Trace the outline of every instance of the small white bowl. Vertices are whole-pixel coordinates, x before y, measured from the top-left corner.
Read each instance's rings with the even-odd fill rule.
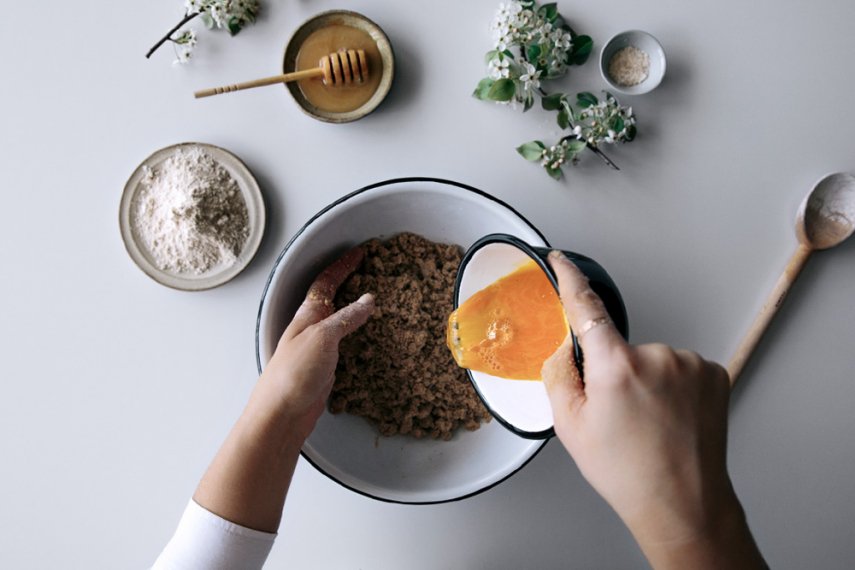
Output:
[[[600,56],[600,70],[603,78],[611,89],[623,94],[634,95],[643,94],[652,90],[660,84],[666,71],[666,60],[664,51],[658,40],[649,33],[638,30],[631,30],[616,34],[604,44]],[[623,48],[633,46],[646,53],[649,57],[649,71],[647,77],[638,84],[631,86],[620,85],[609,75],[608,68],[614,54]]]
[[[434,241],[456,244],[466,249],[487,233],[505,232],[537,246],[548,246],[542,234],[515,210],[492,196],[459,183],[427,178],[412,178],[387,181],[358,190],[329,205],[306,223],[285,247],[276,262],[262,296],[256,331],[256,349],[259,372],[267,364],[285,327],[301,302],[310,283],[321,270],[347,249],[374,237],[389,237],[402,232],[413,232]],[[325,411],[302,449],[303,456],[325,475],[355,492],[384,501],[414,504],[438,503],[466,498],[496,485],[524,466],[545,445],[545,440],[528,440],[513,434],[496,420],[485,424],[475,431],[460,430],[450,442],[401,436],[383,437],[363,418],[345,413],[335,415]]]

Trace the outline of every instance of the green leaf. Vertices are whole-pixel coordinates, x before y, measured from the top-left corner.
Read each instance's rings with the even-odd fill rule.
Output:
[[[551,111],[557,110],[561,107],[562,99],[566,96],[560,93],[555,93],[542,98],[542,107],[544,110]]]
[[[481,80],[478,84],[475,90],[472,95],[476,98],[480,100],[487,100],[487,95],[494,82],[495,81],[491,78],[488,77]]]
[[[501,53],[505,56],[511,59],[514,59],[514,54],[509,50],[507,49],[502,52]]]
[[[192,38],[192,34],[189,30],[181,33],[178,36],[170,38],[171,41],[179,45],[184,45],[189,43],[191,36]]]
[[[570,119],[569,115],[566,110],[567,109],[563,109],[558,113],[557,120],[558,125],[562,129],[567,129],[570,124]]]
[[[632,141],[636,137],[637,131],[635,125],[631,125],[626,129],[625,141],[628,142]]]
[[[577,106],[585,108],[595,105],[599,102],[598,98],[590,92],[581,92],[577,94]]]
[[[236,18],[231,18],[228,22],[227,26],[230,33],[233,36],[240,32],[241,28],[241,21]]]
[[[510,101],[514,96],[516,92],[516,86],[513,80],[507,78],[503,78],[494,82],[487,92],[486,94],[486,98],[493,101]]]
[[[205,26],[209,29],[213,29],[215,24],[215,23],[211,15],[207,12],[203,12],[200,14],[200,18]]]
[[[563,101],[562,99],[562,105],[565,110],[566,111],[571,122],[575,122],[576,121],[576,117],[575,113],[573,109],[567,101],[565,98]]]
[[[538,44],[529,45],[526,51],[528,62],[536,62],[540,56],[542,52],[541,46]]]
[[[624,120],[620,117],[616,115],[611,122],[612,123],[611,127],[616,133],[620,133],[624,128],[625,124]]]
[[[585,63],[592,52],[593,48],[593,42],[592,38],[586,35],[575,36],[573,40],[573,45],[570,53],[567,59],[567,64],[577,65],[581,65]]]
[[[499,52],[496,50],[489,50],[485,55],[485,64],[489,65],[492,60],[495,59]]]
[[[533,105],[534,100],[532,96],[527,96],[524,101],[523,112],[525,112],[529,110]]]
[[[555,21],[558,16],[557,3],[549,3],[541,6],[539,10],[538,9],[538,14],[544,18],[551,23]]]
[[[529,161],[539,161],[542,156],[543,150],[545,150],[545,145],[540,141],[532,141],[519,146],[516,150],[523,158]]]
[[[587,143],[583,140],[575,139],[568,142],[568,154],[575,155],[587,148]]]
[[[546,171],[552,178],[556,180],[560,180],[562,176],[562,172],[560,168],[553,168],[549,166],[544,166]]]

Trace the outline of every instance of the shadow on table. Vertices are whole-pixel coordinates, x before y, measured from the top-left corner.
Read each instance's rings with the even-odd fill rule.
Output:
[[[459,568],[502,568],[646,568],[646,562],[629,532],[617,516],[584,479],[558,440],[553,438],[530,464],[505,482],[482,494],[460,502],[428,508],[441,509],[450,526],[449,531],[463,533],[454,549],[460,555]]]
[[[376,110],[375,114],[397,113],[403,110],[409,101],[413,101],[420,90],[423,82],[422,73],[423,68],[417,52],[405,37],[390,33],[386,30],[395,55],[395,74],[392,86],[386,98]]]

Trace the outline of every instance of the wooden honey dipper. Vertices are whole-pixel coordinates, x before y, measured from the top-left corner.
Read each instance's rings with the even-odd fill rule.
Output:
[[[357,82],[361,83],[367,80],[369,75],[369,69],[367,60],[364,50],[341,49],[320,59],[318,67],[226,86],[205,89],[194,93],[196,98],[200,98],[252,88],[318,77],[322,77],[325,84],[330,86],[339,87]]]

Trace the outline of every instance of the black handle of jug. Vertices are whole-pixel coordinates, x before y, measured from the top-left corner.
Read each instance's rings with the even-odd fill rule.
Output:
[[[624,338],[628,340],[628,321],[626,309],[618,288],[611,277],[599,263],[589,257],[567,250],[561,250],[588,278],[591,288],[601,299],[615,326]],[[548,263],[547,258],[552,249],[541,247],[531,247],[544,261],[552,277],[555,278],[554,273]]]
[[[567,250],[561,250],[588,278],[591,289],[599,296],[616,328],[624,338],[628,340],[628,319],[626,309],[619,291],[616,285],[604,268],[596,261],[586,256]],[[548,256],[552,249],[541,247],[531,247],[543,261],[546,269],[551,278],[557,283],[557,278],[548,262]],[[580,344],[574,334],[574,356],[580,375],[584,378],[584,356]]]

